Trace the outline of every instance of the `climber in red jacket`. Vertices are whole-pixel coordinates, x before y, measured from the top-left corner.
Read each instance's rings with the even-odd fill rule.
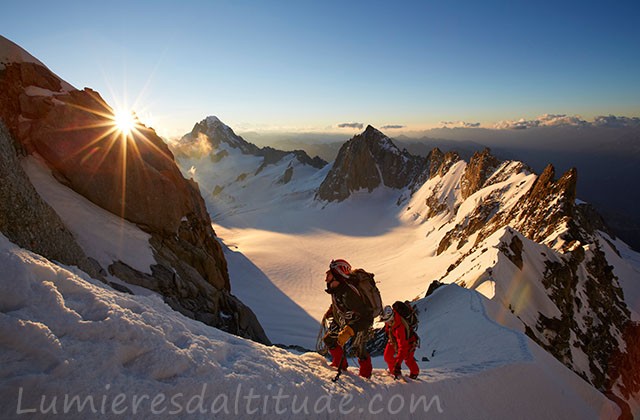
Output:
[[[401,374],[401,365],[404,360],[410,372],[410,378],[415,379],[419,376],[419,368],[414,356],[418,341],[417,336],[410,331],[408,326],[399,313],[390,306],[385,306],[381,319],[385,324],[385,331],[388,337],[388,341],[384,353],[384,359],[389,368],[389,372],[397,379]]]

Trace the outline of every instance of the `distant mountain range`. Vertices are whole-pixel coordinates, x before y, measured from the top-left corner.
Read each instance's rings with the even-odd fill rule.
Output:
[[[524,162],[537,172],[542,172],[549,162],[558,170],[563,172],[572,167],[577,168],[579,180],[578,192],[582,199],[592,204],[606,219],[608,225],[614,233],[622,238],[635,249],[640,249],[640,214],[637,210],[637,204],[640,200],[640,189],[627,187],[640,183],[640,127],[636,119],[626,119],[626,124],[620,117],[603,117],[591,124],[579,121],[573,125],[539,126],[508,125],[501,129],[471,128],[444,128],[394,137],[393,140],[400,150],[405,149],[412,154],[426,157],[435,147],[444,152],[455,151],[463,159],[467,160],[476,152],[490,146],[493,154],[501,159],[519,160]],[[312,134],[267,134],[247,133],[246,138],[281,149],[301,149],[312,155],[317,155],[327,161],[333,161],[346,140],[345,135],[316,133]]]

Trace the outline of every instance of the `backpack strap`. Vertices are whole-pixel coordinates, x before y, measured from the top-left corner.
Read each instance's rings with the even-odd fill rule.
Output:
[[[347,281],[346,283],[360,298],[364,300],[363,296],[362,295],[358,289],[354,285]],[[365,303],[367,303],[366,301]]]
[[[406,321],[404,317],[401,316],[399,317],[405,329],[406,334],[406,338],[408,341],[410,337],[413,332],[410,327],[407,321]]]

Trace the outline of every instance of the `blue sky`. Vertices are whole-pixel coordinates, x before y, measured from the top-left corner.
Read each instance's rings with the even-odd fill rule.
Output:
[[[545,113],[576,114],[586,118],[604,114],[639,116],[640,108],[640,3],[629,1],[606,4],[602,2],[464,1],[364,2],[304,1],[52,1],[6,2],[0,15],[0,34],[17,43],[74,86],[97,89],[111,103],[138,100],[135,107],[142,119],[167,136],[182,134],[207,115],[217,115],[236,130],[334,131],[339,123],[356,121],[378,126],[396,124],[415,129],[437,126],[440,121],[461,120],[489,125],[501,120],[531,118]]]

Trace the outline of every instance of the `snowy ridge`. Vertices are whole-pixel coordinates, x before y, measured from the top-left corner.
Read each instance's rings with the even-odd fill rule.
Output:
[[[1,35],[0,36],[0,70],[5,68],[7,64],[14,63],[31,63],[46,67],[44,64],[16,44]]]
[[[542,418],[553,416],[568,418],[616,418],[619,412],[615,406],[522,335],[491,322],[484,312],[483,303],[477,293],[452,286],[444,288],[420,303],[422,323],[430,330],[422,351],[436,350],[428,367],[423,365],[422,382],[404,383],[396,381],[377,368],[371,381],[345,373],[337,384],[328,380],[335,375],[320,355],[310,353],[299,356],[227,334],[187,318],[172,310],[157,296],[134,296],[121,294],[77,271],[73,272],[13,245],[0,235],[0,264],[8,269],[9,276],[0,277],[3,289],[9,292],[0,296],[0,337],[1,355],[0,408],[7,418],[18,417],[17,409],[28,410],[37,417],[62,411],[64,394],[87,402],[81,413],[75,403],[64,418],[86,418],[92,411],[113,418],[116,412],[141,418],[153,418],[170,412],[191,418],[210,418],[212,414],[225,418],[251,418],[278,415],[283,418],[324,418],[348,413],[349,418],[369,418],[373,415],[410,414],[410,405],[419,409],[414,414],[442,414],[443,418],[496,417]],[[112,401],[121,392],[125,397],[114,412]],[[340,413],[339,398],[350,395],[348,403]],[[477,347],[467,346],[469,333],[477,338]],[[165,397],[153,407],[150,402],[160,394]],[[480,389],[491,389],[492,393],[476,392]],[[288,399],[277,399],[278,395],[287,395]],[[299,403],[291,405],[294,395]],[[415,404],[422,395],[423,404]]]
[[[45,65],[22,48],[16,44],[1,35],[0,36],[0,70],[4,70],[9,64],[22,63],[34,64],[48,69]],[[38,90],[32,89],[28,94],[32,96],[50,96],[56,92],[54,92],[44,89]],[[61,84],[61,92],[69,92],[76,89],[71,85],[56,75],[55,76]]]

